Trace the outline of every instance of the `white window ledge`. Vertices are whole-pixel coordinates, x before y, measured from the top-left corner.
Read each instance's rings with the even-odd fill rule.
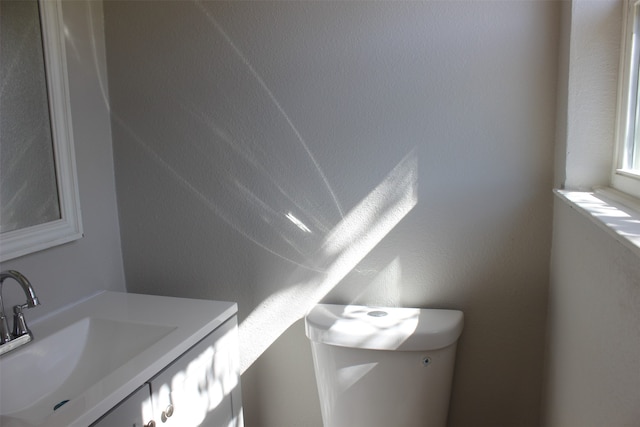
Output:
[[[640,201],[610,188],[598,188],[591,192],[560,190],[553,190],[558,198],[587,217],[595,224],[601,228],[640,257]]]

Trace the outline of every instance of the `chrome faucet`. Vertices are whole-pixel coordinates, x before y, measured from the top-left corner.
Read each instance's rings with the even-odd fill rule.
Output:
[[[0,355],[5,353],[32,341],[33,336],[27,325],[22,310],[26,308],[31,308],[40,304],[38,299],[32,286],[26,277],[17,271],[13,270],[8,270],[0,273]],[[24,292],[27,299],[26,303],[22,305],[13,306],[14,316],[13,332],[10,332],[4,309],[4,305],[2,297],[2,286],[5,279],[11,278],[18,282]]]

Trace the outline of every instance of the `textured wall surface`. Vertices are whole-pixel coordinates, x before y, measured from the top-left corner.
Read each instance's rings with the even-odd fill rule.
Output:
[[[637,404],[640,399],[640,363],[637,356],[640,351],[640,267],[637,256],[587,219],[558,199],[555,210],[551,283],[549,302],[549,356],[546,371],[544,426],[634,426],[640,418],[640,409]]]
[[[560,4],[555,2],[127,2],[108,0],[104,5],[116,181],[127,286],[130,291],[239,301],[245,418],[249,427],[321,426],[310,352],[300,318],[316,301],[452,308],[464,310],[467,322],[459,347],[450,416],[451,426],[538,425],[546,296],[551,235],[553,153]]]
[[[31,321],[102,290],[125,290],[116,202],[110,125],[106,97],[106,75],[102,10],[100,2],[63,2],[64,23],[66,31],[66,45],[71,109],[84,234],[80,240],[1,263],[1,269],[17,269],[29,278],[37,292],[42,305],[27,312],[26,317]],[[2,287],[5,307],[24,302],[24,296],[17,285],[8,282]]]
[[[590,190],[593,186],[608,184],[613,160],[618,71],[621,33],[622,2],[615,0],[580,0],[571,2],[570,21],[562,24],[569,33],[569,49],[565,54],[563,61],[568,61],[568,89],[565,95],[566,101],[567,115],[557,117],[561,123],[558,127],[566,129],[565,146],[565,187],[571,189]]]

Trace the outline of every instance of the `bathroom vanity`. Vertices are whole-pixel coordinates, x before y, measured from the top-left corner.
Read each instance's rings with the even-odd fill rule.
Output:
[[[110,427],[114,426],[157,427],[189,426],[238,427],[243,426],[239,368],[236,311],[236,303],[111,292],[104,292],[30,325],[34,336],[33,342],[0,357],[0,425],[4,427],[46,426],[51,427]]]

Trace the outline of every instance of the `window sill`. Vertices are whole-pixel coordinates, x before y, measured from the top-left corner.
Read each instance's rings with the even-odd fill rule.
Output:
[[[640,201],[610,188],[597,188],[592,192],[553,190],[557,197],[589,219],[595,224],[640,257]]]

